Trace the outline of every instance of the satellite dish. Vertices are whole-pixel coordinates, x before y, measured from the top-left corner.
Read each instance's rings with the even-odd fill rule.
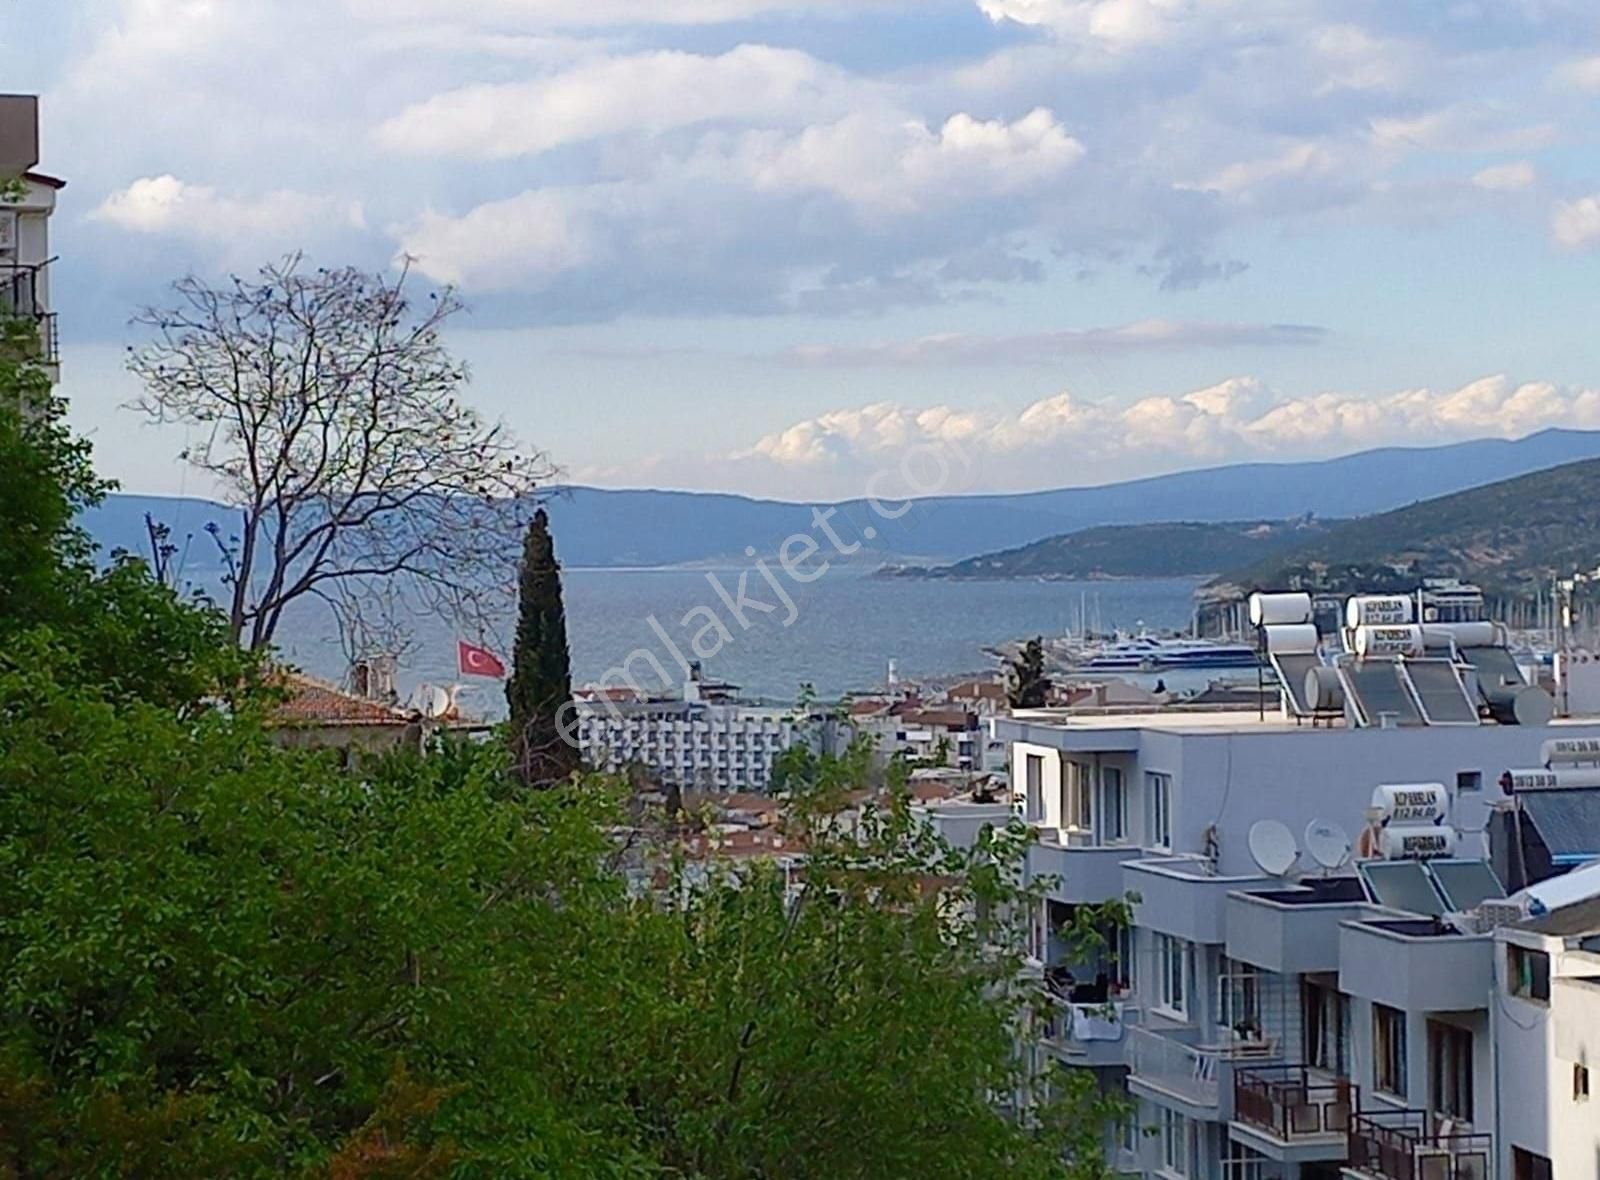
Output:
[[[420,684],[412,694],[408,706],[428,719],[436,719],[445,715],[450,710],[451,700],[449,692],[439,686],[428,684]]]
[[[1341,868],[1349,861],[1352,851],[1350,839],[1344,829],[1336,823],[1315,819],[1308,824],[1305,833],[1305,845],[1311,856],[1323,869],[1331,871]]]
[[[1281,877],[1288,873],[1299,857],[1299,851],[1293,836],[1289,829],[1279,820],[1265,819],[1253,823],[1248,835],[1248,846],[1252,857],[1259,868],[1268,876]]]

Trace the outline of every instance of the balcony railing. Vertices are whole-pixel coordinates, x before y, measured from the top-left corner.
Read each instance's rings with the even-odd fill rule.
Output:
[[[1231,1044],[1194,1046],[1146,1028],[1132,1027],[1127,1030],[1129,1068],[1133,1078],[1158,1088],[1194,1105],[1212,1107],[1220,1106],[1221,1085],[1226,1068],[1265,1064],[1275,1061],[1280,1053],[1276,1039],[1240,1040]]]
[[[1239,1068],[1234,1079],[1234,1118],[1267,1133],[1283,1143],[1346,1136],[1358,1091],[1347,1079],[1321,1076],[1298,1064],[1272,1067]]]
[[[1139,1021],[1139,1010],[1132,1005],[1116,1001],[1097,1003],[1073,1003],[1052,996],[1053,1007],[1044,1032],[1044,1040],[1060,1051],[1070,1054],[1086,1052],[1090,1044],[1096,1042],[1121,1042],[1124,1038],[1125,1030]]]
[[[1404,1110],[1396,1111],[1372,1111],[1351,1115],[1348,1168],[1382,1180],[1488,1180],[1492,1173],[1493,1139],[1486,1133],[1453,1130],[1448,1123],[1424,1111]]]

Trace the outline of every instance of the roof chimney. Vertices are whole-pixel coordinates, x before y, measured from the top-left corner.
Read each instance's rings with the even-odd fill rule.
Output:
[[[38,125],[38,98],[31,95],[0,94],[0,177],[19,177],[35,166],[39,160]]]

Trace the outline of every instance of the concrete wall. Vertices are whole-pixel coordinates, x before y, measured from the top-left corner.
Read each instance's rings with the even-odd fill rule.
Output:
[[[1571,978],[1553,977],[1549,1004],[1512,996],[1506,974],[1505,947],[1509,940],[1550,954],[1554,973],[1561,971],[1565,948],[1561,939],[1518,933],[1497,939],[1496,966],[1502,996],[1493,1015],[1498,1061],[1494,1064],[1503,1085],[1515,1086],[1501,1103],[1498,1144],[1500,1175],[1511,1177],[1511,1147],[1518,1146],[1551,1159],[1557,1178],[1600,1176],[1600,983]],[[1573,1081],[1574,1065],[1586,1065],[1590,1071],[1591,1095],[1587,1102],[1574,1100]]]

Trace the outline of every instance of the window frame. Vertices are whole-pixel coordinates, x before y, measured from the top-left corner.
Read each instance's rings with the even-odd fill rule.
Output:
[[[1507,978],[1507,991],[1511,995],[1528,1002],[1548,1005],[1550,1001],[1551,982],[1549,954],[1543,950],[1526,947],[1511,941],[1507,946],[1506,962]]]
[[[1405,1012],[1379,1003],[1372,1003],[1372,1070],[1374,1091],[1405,1102],[1407,1095],[1407,1033]]]
[[[1100,828],[1099,839],[1102,844],[1118,845],[1126,842],[1128,828],[1126,774],[1120,767],[1102,766],[1100,770]],[[1116,785],[1113,791],[1112,784],[1114,780]]]
[[[1156,1002],[1154,1006],[1158,1013],[1181,1022],[1189,1022],[1193,975],[1192,958],[1192,945],[1186,940],[1156,931],[1154,938],[1156,969]]]
[[[1043,821],[1043,798],[1044,754],[1025,752],[1023,756],[1024,760],[1024,818],[1026,822],[1037,823]]]
[[[1428,1070],[1428,1101],[1431,1114],[1472,1123],[1475,1117],[1475,1085],[1474,1038],[1471,1030],[1446,1022],[1429,1019],[1427,1024]]]
[[[1172,826],[1172,777],[1169,772],[1145,771],[1145,785],[1147,809],[1146,824],[1146,834],[1151,850],[1169,853],[1173,851]]]
[[[1193,1137],[1191,1120],[1180,1112],[1163,1108],[1161,1114],[1160,1128],[1161,1146],[1161,1174],[1179,1180],[1188,1180],[1192,1173],[1193,1161]]]

